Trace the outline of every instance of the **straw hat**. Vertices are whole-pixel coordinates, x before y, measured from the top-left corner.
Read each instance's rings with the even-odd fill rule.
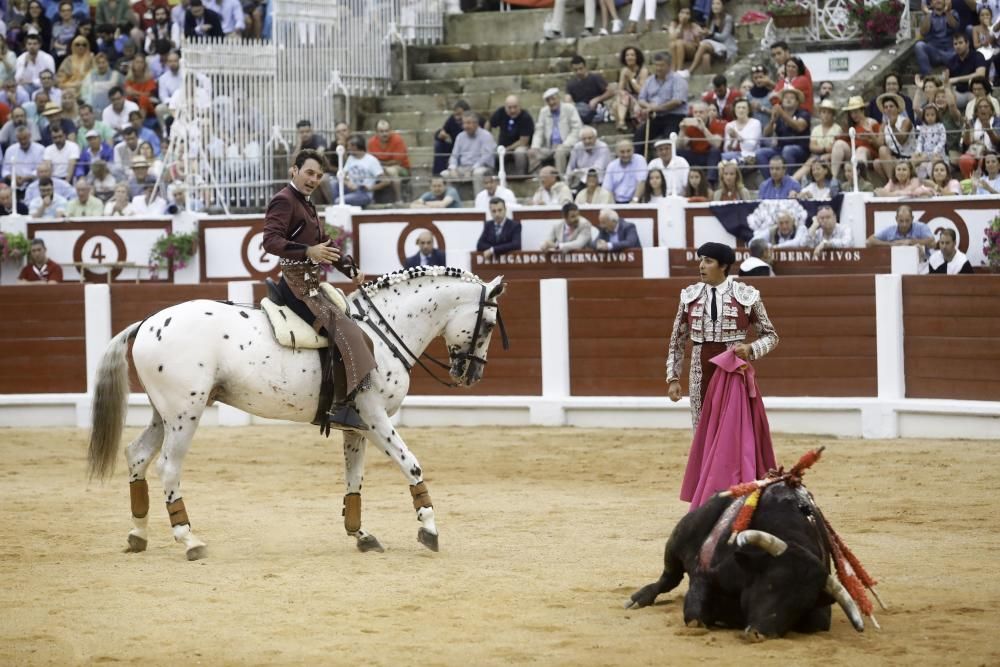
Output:
[[[803,104],[805,100],[805,96],[802,91],[790,86],[786,86],[779,91],[782,100],[785,95],[790,93],[795,95],[799,103],[799,104]]]
[[[824,99],[818,104],[817,109],[820,110],[826,109],[831,111],[836,114],[838,111],[838,109],[831,99]]]
[[[900,112],[905,112],[905,105],[902,97],[895,93],[882,93],[876,100],[876,105],[880,112],[884,112],[883,106],[886,99],[890,99],[894,102],[897,108]]]
[[[848,112],[857,109],[863,109],[867,106],[864,100],[861,96],[853,96],[850,97],[846,106],[841,110]]]
[[[60,113],[62,109],[59,105],[51,101],[46,103],[42,112],[42,115],[48,117]]]
[[[147,168],[150,166],[148,162],[145,158],[141,157],[136,157],[131,161],[131,165],[132,169],[145,167]]]
[[[551,87],[544,91],[543,96],[543,102],[553,96],[558,96],[560,92],[559,88]]]

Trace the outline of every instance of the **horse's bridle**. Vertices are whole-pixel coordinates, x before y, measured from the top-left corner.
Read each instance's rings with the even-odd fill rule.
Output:
[[[358,288],[361,298],[367,305],[367,311],[356,304],[360,314],[351,316],[356,320],[367,323],[408,371],[415,365],[419,365],[431,377],[442,385],[450,387],[460,386],[458,382],[451,382],[441,379],[423,362],[422,358],[450,372],[451,367],[425,352],[420,355],[414,354],[403,341],[363,288]],[[486,308],[496,308],[496,322],[500,329],[504,351],[509,349],[509,339],[500,312],[498,304],[487,300],[486,285],[482,285],[476,321],[472,334],[472,338],[467,351],[450,354],[450,358],[464,362],[465,366],[460,377],[466,377],[475,363],[485,366],[488,360],[475,354],[476,347],[479,341],[483,327],[483,316]],[[378,317],[378,322],[372,317],[372,313]],[[412,361],[405,356],[409,355]]]

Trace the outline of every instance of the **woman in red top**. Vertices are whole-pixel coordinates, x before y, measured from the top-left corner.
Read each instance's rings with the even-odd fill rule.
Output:
[[[857,151],[857,157],[859,165],[866,164],[874,159],[882,142],[881,125],[875,120],[866,116],[865,111],[866,104],[861,96],[855,96],[850,98],[843,110],[848,113],[849,119],[848,128],[853,127],[856,133],[855,143]],[[846,135],[838,138],[834,143],[831,155],[831,178],[839,178],[841,164],[848,163],[845,169],[850,169],[849,163],[851,155],[850,138]]]
[[[805,98],[801,105],[804,110],[812,114],[814,110],[813,84],[811,76],[800,58],[793,56],[785,62],[785,76],[777,81],[771,97],[780,100],[781,90],[785,87],[792,87],[802,92]]]
[[[137,104],[143,112],[145,117],[149,117],[155,115],[155,107],[159,102],[157,95],[157,83],[150,71],[145,58],[142,54],[136,54],[131,63],[124,84],[124,91],[127,98]]]

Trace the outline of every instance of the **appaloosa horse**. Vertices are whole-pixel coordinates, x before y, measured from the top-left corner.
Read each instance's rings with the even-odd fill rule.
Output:
[[[185,545],[188,560],[206,556],[205,544],[192,532],[179,487],[183,462],[205,407],[214,400],[263,417],[309,423],[316,413],[321,383],[321,365],[318,351],[281,347],[276,341],[265,313],[251,307],[201,299],[172,306],[126,328],[113,338],[101,360],[94,400],[89,459],[90,475],[105,478],[112,473],[127,410],[128,382],[127,344],[133,339],[133,363],[154,410],[151,422],[126,449],[134,527],[127,538],[131,552],[146,549],[149,499],[145,473],[156,455],[174,538]],[[419,524],[418,540],[430,549],[438,550],[438,532],[420,464],[390,421],[409,389],[409,370],[433,339],[443,335],[449,352],[448,372],[456,385],[472,386],[482,378],[493,327],[499,322],[503,332],[497,301],[506,286],[499,277],[487,284],[474,275],[455,268],[418,267],[385,275],[362,286],[348,298],[352,314],[373,341],[377,367],[355,401],[359,414],[371,429],[363,434],[348,432],[343,436],[346,467],[345,527],[361,551],[383,550],[377,539],[361,527],[360,493],[367,438],[396,462],[409,484]]]

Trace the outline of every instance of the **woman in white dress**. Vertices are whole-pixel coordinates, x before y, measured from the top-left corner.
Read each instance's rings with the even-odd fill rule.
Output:
[[[763,129],[759,120],[750,116],[751,111],[750,102],[744,99],[739,99],[734,103],[733,108],[735,119],[727,123],[724,133],[722,159],[727,160],[735,160],[742,164],[747,157],[753,157],[759,145]]]

